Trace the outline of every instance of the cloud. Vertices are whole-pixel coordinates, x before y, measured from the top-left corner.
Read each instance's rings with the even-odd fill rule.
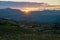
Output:
[[[20,1],[24,2],[22,1],[27,2],[40,2],[38,3],[42,2],[52,4],[60,4],[60,0],[0,0],[1,1],[13,1],[22,2]]]

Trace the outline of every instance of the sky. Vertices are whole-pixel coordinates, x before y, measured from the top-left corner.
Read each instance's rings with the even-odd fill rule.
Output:
[[[43,3],[41,2],[51,4],[56,4],[54,5],[59,4],[60,6],[60,0],[0,0],[1,1],[12,1],[16,2],[14,1],[19,2],[36,2]]]

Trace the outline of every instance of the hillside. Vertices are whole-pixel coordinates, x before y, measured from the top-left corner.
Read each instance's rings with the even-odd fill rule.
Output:
[[[60,40],[60,24],[56,23],[55,24],[49,23],[43,23],[29,22],[23,21],[19,22],[7,19],[1,18],[0,19],[0,40]]]
[[[7,9],[0,9],[0,18],[4,18],[11,19],[17,21],[26,21],[24,20],[29,21],[36,22],[40,22],[43,23],[41,22],[46,23],[60,23],[60,10],[50,10],[38,11],[32,11],[27,17],[23,12],[19,11],[21,10],[15,9],[5,8]]]

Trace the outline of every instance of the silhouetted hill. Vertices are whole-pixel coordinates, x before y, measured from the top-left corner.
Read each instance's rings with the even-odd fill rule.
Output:
[[[60,23],[60,10],[49,10],[39,11],[35,11],[31,12],[27,17],[23,12],[19,11],[21,10],[7,8],[5,9],[0,9],[0,18],[5,18],[14,20],[19,21],[25,21],[26,19],[26,21],[39,22],[48,23],[46,22],[53,23]]]
[[[23,19],[20,19],[24,17],[22,12],[20,10],[7,8],[5,9],[0,9],[0,18],[4,18],[16,20],[21,20]]]
[[[33,20],[33,21],[36,20],[34,21],[46,22],[60,22],[59,19],[60,21],[60,10],[45,10],[43,11],[36,11],[32,12],[30,16]]]

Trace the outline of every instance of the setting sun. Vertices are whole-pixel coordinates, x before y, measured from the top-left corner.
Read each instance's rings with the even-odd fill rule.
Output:
[[[31,11],[27,9],[25,10],[23,10],[23,12],[28,13]]]
[[[27,13],[31,11],[35,11],[39,10],[39,8],[29,7],[25,7],[20,10]]]
[[[22,13],[23,11],[25,15],[27,15],[32,11],[28,8],[25,8],[21,9]]]
[[[23,11],[25,15],[29,15],[30,10],[23,10]]]
[[[37,7],[23,7],[19,9],[23,12],[24,12],[25,15],[29,15],[31,11],[37,11],[41,10]]]

